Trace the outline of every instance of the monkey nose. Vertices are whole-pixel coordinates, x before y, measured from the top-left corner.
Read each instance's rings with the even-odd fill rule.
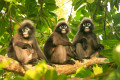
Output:
[[[65,31],[65,29],[62,29],[62,31]]]
[[[89,27],[84,27],[87,29],[89,29]]]
[[[63,33],[66,33],[66,30],[64,29],[63,28],[61,32]]]

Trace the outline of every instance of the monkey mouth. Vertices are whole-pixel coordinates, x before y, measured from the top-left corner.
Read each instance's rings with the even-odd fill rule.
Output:
[[[89,32],[90,30],[87,26],[85,29],[85,32]]]
[[[23,34],[24,37],[29,37],[29,35],[27,34]]]
[[[64,34],[66,33],[66,30],[64,29],[60,32]]]

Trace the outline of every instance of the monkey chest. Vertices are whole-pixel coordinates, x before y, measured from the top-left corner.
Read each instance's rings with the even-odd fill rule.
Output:
[[[93,38],[90,36],[85,36],[81,37],[86,39],[88,44],[91,43],[92,43]]]
[[[33,48],[33,41],[31,40],[23,40],[22,42],[29,45],[28,47],[27,45],[25,50],[27,51],[27,55],[29,55],[35,53],[34,49]]]
[[[33,43],[33,40],[21,40],[22,42],[28,44],[32,47]]]

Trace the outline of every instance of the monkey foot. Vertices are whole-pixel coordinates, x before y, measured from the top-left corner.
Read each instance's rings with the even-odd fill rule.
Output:
[[[83,59],[91,59],[91,57],[86,57]]]
[[[54,64],[50,63],[47,64],[51,66],[53,67],[56,67]]]
[[[79,60],[79,62],[83,63],[85,61],[83,60]]]
[[[72,65],[76,63],[72,60],[68,60],[67,59],[66,64],[72,64]]]

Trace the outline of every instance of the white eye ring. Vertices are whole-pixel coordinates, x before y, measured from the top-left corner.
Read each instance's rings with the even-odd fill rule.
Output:
[[[62,26],[58,27],[61,29],[62,29]]]
[[[86,26],[85,22],[83,25],[84,26]]]
[[[26,26],[25,31],[28,31],[31,30],[27,27]]]
[[[87,23],[87,26],[91,26],[91,23]]]
[[[67,26],[65,26],[63,27],[67,29]]]

